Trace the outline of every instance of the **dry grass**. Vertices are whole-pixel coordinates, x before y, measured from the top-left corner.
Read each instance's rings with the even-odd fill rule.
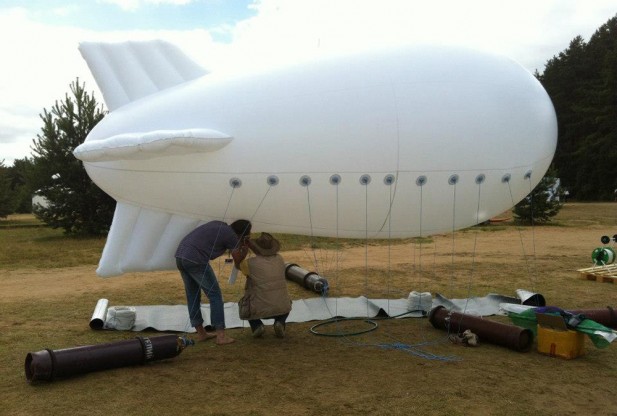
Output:
[[[114,305],[173,304],[184,303],[182,284],[176,272],[136,273],[113,279],[99,279],[89,253],[80,266],[28,266],[28,261],[16,263],[3,253],[0,275],[0,391],[2,415],[68,414],[107,415],[113,414],[156,415],[191,413],[214,415],[341,415],[354,414],[389,415],[478,415],[617,415],[614,381],[617,370],[617,345],[598,351],[586,340],[587,355],[570,361],[543,356],[535,351],[520,353],[489,344],[470,349],[449,343],[444,332],[435,329],[424,319],[380,320],[378,330],[356,337],[318,337],[308,331],[315,322],[288,325],[288,337],[282,341],[269,334],[263,340],[253,340],[246,329],[229,330],[238,342],[221,348],[207,342],[191,347],[176,358],[139,367],[121,368],[38,385],[27,385],[22,365],[27,352],[109,342],[146,334],[89,330],[88,323],[97,300],[105,296]],[[576,270],[590,265],[592,249],[601,246],[600,236],[617,234],[617,204],[600,204],[567,204],[553,225],[519,229],[510,223],[480,227],[415,243],[368,245],[356,242],[336,251],[328,243],[315,250],[302,249],[299,242],[283,253],[287,260],[312,269],[316,258],[318,271],[330,280],[332,296],[405,297],[412,290],[440,293],[451,298],[496,294],[513,295],[517,287],[542,293],[549,304],[566,308],[615,307],[617,284],[581,280]],[[70,256],[79,260],[80,250],[96,250],[96,241],[64,246],[64,239],[56,236],[51,245],[37,239],[32,254],[62,246],[48,257]],[[240,298],[240,285],[222,284],[226,301]],[[289,289],[295,299],[315,295],[290,282]],[[393,348],[401,343],[409,347],[408,351]],[[490,317],[507,323],[503,317]]]

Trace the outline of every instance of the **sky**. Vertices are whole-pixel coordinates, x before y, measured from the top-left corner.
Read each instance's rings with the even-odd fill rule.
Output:
[[[517,61],[531,72],[542,72],[547,61],[565,49],[574,37],[581,36],[587,41],[600,26],[617,14],[617,1],[612,0],[321,0],[0,0],[0,159],[8,167],[16,160],[32,156],[32,142],[41,132],[42,122],[39,115],[69,94],[69,85],[78,78],[101,104],[105,101],[77,48],[81,41],[119,42],[129,40],[164,39],[177,45],[210,72],[251,71],[345,53],[417,43],[456,44],[503,54]]]

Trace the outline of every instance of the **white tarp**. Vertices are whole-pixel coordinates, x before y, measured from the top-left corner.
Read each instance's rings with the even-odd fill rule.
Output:
[[[294,300],[287,322],[305,322],[319,320],[325,320],[335,317],[360,317],[373,318],[379,315],[399,318],[418,317],[426,316],[427,309],[410,311],[410,297],[416,292],[411,292],[409,299],[369,299],[363,296],[355,298],[331,298],[325,297]],[[107,317],[115,315],[109,309],[118,308],[125,311],[127,307],[135,311],[135,321],[130,331],[140,331],[151,329],[162,331],[191,332],[196,331],[191,326],[186,305],[113,306],[108,306],[107,299],[102,299],[97,303],[90,325],[93,329],[114,329],[109,325],[93,325],[93,322],[101,323]],[[464,299],[448,299],[438,294],[432,300],[431,308],[442,305],[451,310],[477,316],[486,316],[504,313],[500,309],[500,303],[521,304],[521,298],[492,294],[482,297],[476,297]],[[238,306],[236,302],[226,302],[225,307],[225,319],[227,328],[248,327],[248,322],[239,319]],[[202,304],[202,314],[205,321],[204,325],[210,325],[210,304]],[[273,324],[273,320],[264,320],[265,325]]]

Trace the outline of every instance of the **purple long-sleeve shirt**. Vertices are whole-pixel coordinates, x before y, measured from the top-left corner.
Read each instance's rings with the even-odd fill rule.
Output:
[[[211,221],[196,228],[182,239],[175,253],[175,257],[185,259],[198,264],[205,264],[214,259],[222,255],[227,250],[231,250],[237,247],[239,242],[238,237],[229,225],[221,221]]]

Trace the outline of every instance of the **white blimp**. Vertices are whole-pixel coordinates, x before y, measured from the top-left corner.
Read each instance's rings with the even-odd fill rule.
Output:
[[[126,272],[175,268],[173,255],[179,240],[198,224],[214,219],[228,221],[243,218],[251,220],[255,231],[361,238],[399,238],[447,232],[480,223],[512,207],[535,187],[550,165],[557,143],[557,120],[551,100],[535,77],[514,61],[498,55],[447,46],[417,46],[344,56],[259,72],[224,76],[208,73],[174,46],[162,41],[113,43],[82,43],[79,48],[94,75],[110,111],[75,151],[93,181],[117,201],[117,209],[97,273],[106,277]]]

